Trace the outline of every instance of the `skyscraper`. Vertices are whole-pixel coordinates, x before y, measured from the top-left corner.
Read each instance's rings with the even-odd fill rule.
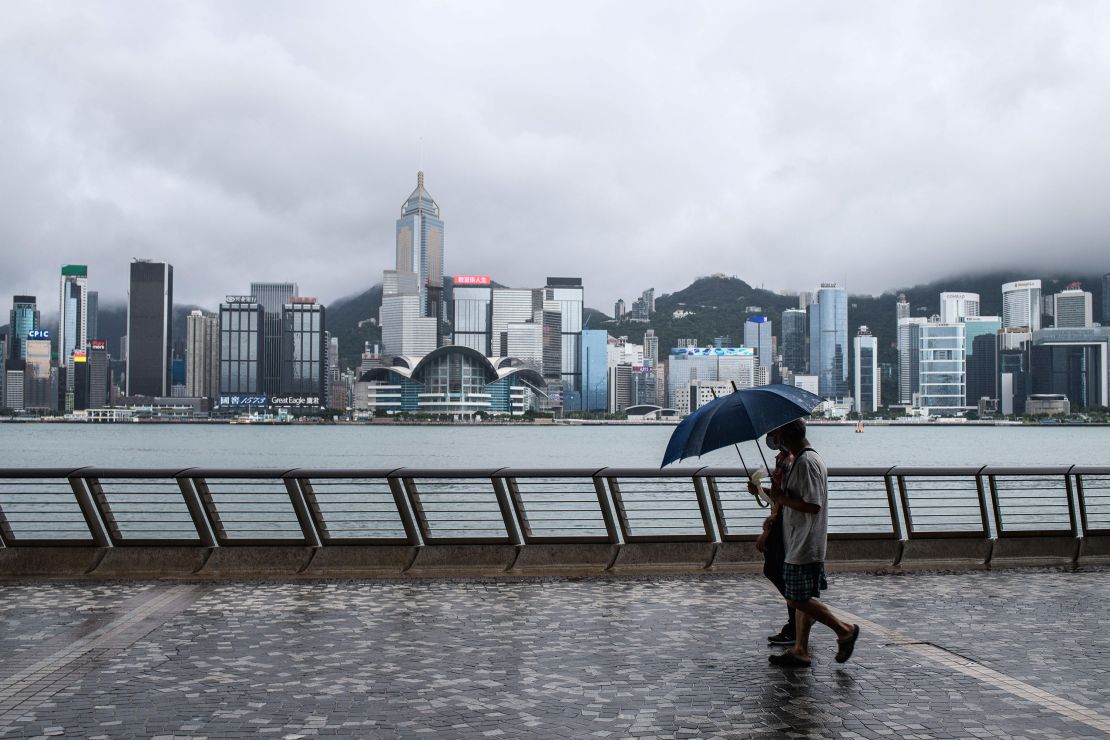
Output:
[[[860,414],[875,413],[880,405],[880,380],[878,370],[878,351],[877,342],[867,326],[860,326],[858,334],[854,339],[854,364],[855,370],[854,397],[855,411]]]
[[[219,391],[221,398],[220,405],[225,405],[224,398],[230,395],[260,394],[262,387],[262,369],[264,309],[255,296],[227,296],[226,301],[220,305]]]
[[[582,333],[581,352],[583,373],[582,386],[582,410],[589,412],[606,411],[608,398],[608,331],[584,329]]]
[[[524,323],[532,321],[534,309],[534,292],[530,289],[495,288],[492,292],[491,320],[492,324],[492,356],[508,357],[511,353],[507,350],[507,328],[510,323]]]
[[[87,354],[87,368],[88,386],[86,398],[86,407],[90,409],[104,408],[110,404],[110,374],[109,359],[106,340],[90,339]]]
[[[455,276],[454,281],[453,298],[454,312],[452,343],[457,346],[465,346],[476,350],[487,356],[491,356],[491,312],[492,290],[489,276]]]
[[[1110,273],[1105,273],[1102,279],[1102,315],[1101,322],[1103,325],[1110,326]]]
[[[839,399],[848,395],[848,368],[847,291],[834,283],[823,283],[817,292],[817,302],[812,305],[809,313],[810,323],[810,372],[819,378],[820,395],[829,399]]]
[[[804,374],[808,373],[806,338],[806,326],[807,320],[806,311],[802,309],[785,309],[782,314],[782,325],[781,329],[783,364],[795,374]]]
[[[438,343],[438,319],[425,316],[422,310],[416,273],[388,270],[383,274],[383,297],[379,315],[379,323],[382,328],[382,350],[383,354],[421,357],[434,351]]]
[[[1073,283],[1064,290],[1054,295],[1053,300],[1054,308],[1053,312],[1055,328],[1088,328],[1092,326],[1093,320],[1093,312],[1092,293],[1082,290],[1078,283]]]
[[[955,323],[969,316],[979,316],[980,297],[978,293],[956,292],[941,292],[940,297],[940,323]]]
[[[281,397],[290,405],[312,405],[322,407],[325,401],[325,386],[327,379],[326,356],[326,309],[313,298],[292,297],[282,310],[283,342],[281,384]]]
[[[927,319],[920,317],[907,317],[898,319],[897,348],[899,361],[898,376],[898,400],[900,404],[907,405],[912,404],[914,400],[914,394],[918,392],[920,379],[918,366],[919,356],[919,342],[917,333],[917,328],[926,323]]]
[[[1029,331],[1035,331],[1041,329],[1041,280],[1031,280],[1017,281],[1003,284],[1002,288],[1003,300],[1003,313],[1002,320],[1004,328],[1015,328],[1024,327]]]
[[[910,304],[904,294],[899,294],[896,305],[896,322],[904,318],[910,318]]]
[[[67,364],[74,350],[79,349],[83,352],[87,342],[88,296],[87,281],[87,265],[63,265],[61,269],[59,308],[58,351],[60,363]]]
[[[969,317],[963,322],[965,327],[966,405],[970,408],[976,408],[980,399],[985,397],[997,400],[997,334],[1001,326],[1001,318],[996,316]]]
[[[291,297],[298,294],[298,284],[291,282],[251,282],[250,287],[250,294],[256,298],[263,310],[262,340],[263,344],[260,386],[257,392],[272,395],[280,393],[282,354],[282,309]]]
[[[560,314],[561,369],[560,376],[564,404],[565,408],[577,408],[579,403],[579,393],[581,389],[581,361],[578,353],[583,329],[584,291],[581,278],[573,277],[548,277],[544,295],[545,302],[554,301]],[[653,289],[645,292],[645,296],[653,300]]]
[[[765,316],[760,315],[747,318],[744,327],[744,346],[755,349],[758,367],[770,368],[773,364],[772,349],[772,322]]]
[[[965,343],[965,325],[961,323],[948,324],[932,321],[917,326],[919,357],[919,405],[927,415],[952,415],[961,413],[965,410],[966,388]]]
[[[186,320],[186,392],[189,397],[215,399],[219,393],[219,316],[207,315],[201,311],[193,310]]]
[[[659,366],[659,338],[655,333],[654,329],[646,329],[643,341],[645,362],[656,368]]]
[[[172,347],[173,267],[167,263],[136,259],[131,263],[127,324],[128,350],[126,366],[126,395],[156,396],[170,396]]]
[[[14,360],[22,360],[26,358],[26,343],[31,333],[40,329],[40,313],[37,309],[36,296],[16,295],[13,299],[13,307],[10,312],[8,357]]]
[[[99,296],[98,291],[89,291],[87,295],[87,338],[90,340],[99,338]]]
[[[440,209],[424,187],[424,174],[421,170],[417,175],[417,187],[402,206],[401,216],[396,223],[396,269],[400,272],[410,272],[416,274],[422,315],[440,318],[444,316],[441,304],[442,300],[444,254],[444,224],[440,217]]]

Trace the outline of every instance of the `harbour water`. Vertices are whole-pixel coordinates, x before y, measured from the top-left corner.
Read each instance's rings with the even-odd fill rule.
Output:
[[[0,424],[0,467],[79,466],[325,468],[464,467],[658,467],[673,426],[590,426],[580,427],[525,425],[483,426],[388,425],[305,426],[125,424],[105,425],[57,424]],[[812,426],[809,438],[831,466],[890,465],[1034,465],[1063,464],[1110,465],[1110,426],[1010,426],[872,426],[860,435],[850,426]],[[727,448],[702,457],[701,464],[735,465],[737,451]],[[750,465],[759,459],[753,442],[740,447]]]

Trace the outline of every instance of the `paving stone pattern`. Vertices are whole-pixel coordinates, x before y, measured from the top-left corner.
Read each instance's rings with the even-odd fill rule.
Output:
[[[305,737],[772,737],[1045,738],[1110,737],[1110,644],[1102,622],[1110,603],[1110,569],[1086,568],[1076,572],[1035,570],[893,576],[846,574],[833,576],[828,602],[859,618],[864,630],[853,661],[838,666],[831,632],[815,627],[813,668],[789,671],[768,665],[765,636],[781,624],[785,609],[763,579],[745,576],[700,576],[636,579],[227,582],[211,583],[0,583],[0,737]]]

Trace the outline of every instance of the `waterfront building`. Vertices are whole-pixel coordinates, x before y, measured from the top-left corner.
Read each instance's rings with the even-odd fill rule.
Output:
[[[110,402],[110,357],[108,353],[106,340],[98,339],[89,339],[86,364],[87,384],[85,409],[99,409],[108,406]]]
[[[819,387],[817,376],[808,374],[796,374],[793,378],[793,385],[817,395]]]
[[[1053,315],[1055,328],[1090,328],[1093,323],[1093,308],[1092,293],[1082,290],[1078,283],[1073,283],[1064,290],[1053,296]]]
[[[965,328],[965,355],[966,389],[965,405],[972,409],[977,408],[981,398],[998,399],[997,380],[998,376],[997,359],[998,333],[1001,329],[1001,316],[968,316],[963,321]]]
[[[186,372],[185,383],[187,396],[214,399],[219,395],[219,344],[220,334],[219,317],[215,315],[207,315],[199,310],[194,310],[186,319]]]
[[[294,282],[250,282],[250,293],[263,309],[262,339],[263,347],[260,366],[262,374],[259,381],[258,392],[273,395],[280,393],[282,362],[282,307],[294,296],[299,294],[298,285]]]
[[[7,365],[8,355],[8,338],[7,334],[0,334],[0,408],[3,408],[3,402],[5,397],[4,390],[4,383]]]
[[[489,276],[456,276],[454,280],[453,297],[453,323],[452,344],[456,346],[466,346],[488,356],[492,355],[491,326],[492,289]]]
[[[220,305],[219,322],[220,338],[219,361],[219,406],[240,405],[231,401],[231,397],[249,396],[256,397],[263,394],[262,375],[264,309],[255,296],[227,296],[225,302]]]
[[[58,352],[61,363],[67,364],[74,350],[83,350],[87,342],[88,296],[88,271],[86,265],[63,265],[61,269],[59,301]]]
[[[848,344],[847,291],[834,283],[823,283],[817,292],[817,302],[811,306],[809,331],[810,341],[810,372],[819,376],[820,382],[820,395],[827,399],[842,398],[848,394]]]
[[[1070,415],[1072,407],[1070,400],[1066,394],[1035,394],[1030,395],[1026,402],[1026,408],[1025,413],[1031,416],[1065,416]]]
[[[781,327],[783,364],[793,372],[804,374],[808,371],[806,333],[807,313],[802,309],[788,309],[782,312],[782,323]]]
[[[542,412],[548,410],[544,378],[540,372],[514,358],[489,358],[470,348],[459,346],[444,346],[421,358],[396,357],[390,367],[373,368],[360,377],[356,394],[355,406],[378,414],[403,412],[468,417],[478,414],[521,416],[527,412]]]
[[[25,360],[11,360],[7,363],[4,372],[3,395],[3,407],[15,411],[20,412],[25,410]]]
[[[1034,332],[1030,352],[1031,393],[1036,394],[1065,394],[1074,409],[1110,406],[1110,327],[1066,328],[1044,329]]]
[[[1042,285],[1039,279],[1008,282],[1002,285],[1003,309],[1002,323],[1004,328],[1024,328],[1028,331],[1035,331],[1041,329],[1041,301]]]
[[[9,359],[22,360],[26,358],[26,343],[29,337],[34,337],[33,332],[40,332],[40,313],[37,307],[37,301],[35,296],[25,295],[15,295],[9,318],[9,346],[7,352]]]
[[[560,359],[559,382],[561,387],[562,405],[566,408],[576,408],[580,405],[581,377],[582,373],[581,359],[578,353],[583,329],[584,291],[581,278],[573,277],[548,277],[544,294],[544,302],[555,302],[560,316],[560,344],[559,355]],[[654,303],[653,288],[643,294]],[[549,380],[549,394],[551,389]]]
[[[925,415],[957,415],[966,410],[965,324],[961,323],[944,324],[938,320],[914,326],[918,341],[919,387],[918,406]]]
[[[867,326],[861,326],[857,335],[854,339],[854,361],[855,373],[854,394],[855,412],[862,414],[876,413],[880,405],[880,379],[878,371],[878,349],[876,337],[872,335]]]
[[[959,292],[941,292],[940,297],[940,310],[939,314],[941,323],[955,323],[971,316],[978,316],[980,312],[980,297],[979,293]]]
[[[608,332],[604,330],[583,329],[581,336],[581,345],[580,356],[582,360],[582,410],[588,412],[606,411],[608,395]]]
[[[543,323],[531,322],[515,322],[507,325],[506,337],[507,347],[506,356],[516,358],[529,367],[539,372],[543,373],[545,341]],[[548,377],[545,373],[545,384]]]
[[[170,395],[172,347],[173,267],[167,263],[136,259],[131,262],[127,322],[128,350],[126,365],[126,396],[165,397]]]
[[[648,366],[632,367],[630,395],[632,401],[631,406],[652,406],[657,405],[657,378],[654,368]]]
[[[732,393],[733,389],[730,381],[720,380],[692,380],[687,384],[679,387],[675,390],[672,406],[680,416],[684,416],[695,411],[702,406],[721,396]]]
[[[755,357],[754,350],[747,347],[733,348],[676,348],[671,350],[667,360],[666,379],[668,390],[668,396],[675,407],[679,409],[678,394],[681,389],[686,388],[694,381],[722,381],[728,383],[735,382],[737,388],[746,388],[753,387],[755,383]]]
[[[629,406],[635,405],[633,397],[632,380],[633,366],[629,364],[620,364],[609,368],[608,389],[609,387],[608,412],[614,414],[624,413]]]
[[[424,187],[424,174],[421,170],[417,175],[417,186],[401,207],[401,214],[396,223],[396,271],[414,273],[417,277],[418,294],[421,317],[444,318],[445,314],[442,305],[444,251],[444,223],[441,219],[439,207]]]
[[[898,372],[899,404],[908,405],[914,403],[914,395],[919,391],[918,338],[915,328],[927,323],[927,319],[920,317],[907,317],[898,319],[897,349],[898,355]]]
[[[492,303],[491,310],[491,356],[508,356],[508,324],[513,323],[526,323],[532,321],[537,304],[542,304],[542,298],[532,289],[497,288],[492,291],[491,298]]]
[[[327,376],[326,359],[326,309],[313,298],[293,296],[282,308],[282,371],[279,397],[271,398],[271,405],[324,408]]]
[[[415,277],[410,273],[394,273],[391,280],[390,271],[386,271],[387,283],[393,283],[391,289],[397,292],[384,293],[379,314],[379,322],[382,329],[382,352],[387,355],[420,356],[430,353],[438,344],[438,319],[424,316],[419,293],[415,287]]]
[[[89,340],[100,338],[99,331],[99,295],[98,291],[88,291],[87,296],[87,310],[86,333]]]
[[[755,349],[758,366],[762,368],[771,368],[774,359],[772,347],[773,343],[773,322],[764,315],[748,317],[744,325],[744,346]]]
[[[52,345],[48,338],[42,339],[29,339],[26,344],[27,352],[24,368],[24,409],[50,412],[58,410],[58,370],[52,366]]]
[[[533,322],[542,327],[542,370],[547,386],[548,397],[552,406],[559,408],[563,407],[563,379],[562,336],[561,332],[562,320],[559,301],[545,299],[534,313]],[[567,382],[574,383],[575,376],[567,375]]]

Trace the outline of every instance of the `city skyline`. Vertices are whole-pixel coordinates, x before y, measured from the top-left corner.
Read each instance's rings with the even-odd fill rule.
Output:
[[[972,12],[955,5],[838,7],[816,16],[803,7],[641,5],[632,17],[615,4],[577,14],[520,6],[477,9],[335,5],[318,12],[197,4],[118,12],[107,6],[12,8],[7,16],[9,62],[0,75],[9,114],[0,132],[6,199],[0,206],[0,294],[49,295],[54,284],[28,255],[49,255],[53,263],[89,263],[108,304],[124,294],[125,277],[108,268],[142,255],[176,264],[182,301],[214,308],[221,295],[213,275],[294,276],[328,302],[357,293],[393,262],[396,195],[423,168],[451,226],[446,274],[496,274],[505,285],[527,285],[529,274],[577,274],[591,287],[591,305],[602,309],[649,286],[671,293],[698,275],[727,272],[776,290],[836,280],[858,294],[898,288],[898,270],[919,282],[990,267],[1003,256],[1036,275],[1061,262],[1091,271],[1110,238],[1110,218],[1096,195],[1110,186],[1110,161],[1100,142],[1110,61],[1101,54],[1110,9],[1098,4],[983,3]],[[419,23],[424,40],[417,55],[390,29]],[[415,79],[437,79],[435,97],[414,105]],[[410,60],[403,81],[391,61]],[[60,51],[43,38],[71,39]]]

